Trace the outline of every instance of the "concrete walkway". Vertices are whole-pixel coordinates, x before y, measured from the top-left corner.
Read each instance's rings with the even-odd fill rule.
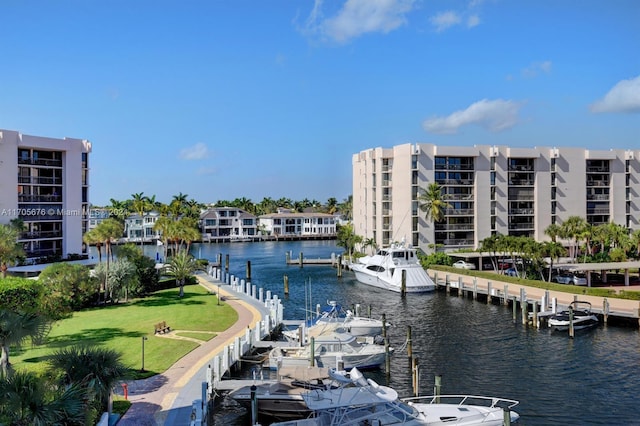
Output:
[[[201,398],[201,383],[206,380],[206,370],[208,365],[215,356],[220,355],[224,347],[233,343],[235,338],[244,335],[247,327],[253,327],[266,313],[258,300],[228,290],[228,286],[223,284],[204,274],[197,274],[198,282],[212,292],[217,292],[218,288],[225,300],[239,315],[236,323],[207,342],[205,342],[172,365],[168,370],[161,374],[145,379],[128,382],[129,399],[133,404],[118,422],[117,426],[147,426],[168,425],[172,426],[189,425],[192,402]]]

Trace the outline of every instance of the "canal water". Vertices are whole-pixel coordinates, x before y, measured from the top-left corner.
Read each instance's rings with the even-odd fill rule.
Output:
[[[640,333],[634,328],[604,326],[581,332],[572,340],[564,333],[533,329],[513,322],[511,308],[448,295],[443,292],[402,297],[398,294],[378,289],[358,283],[351,272],[344,270],[342,278],[337,278],[335,269],[329,266],[286,266],[285,261],[287,251],[294,259],[302,252],[305,258],[326,258],[344,251],[332,241],[276,242],[212,244],[196,244],[191,248],[194,255],[215,261],[219,254],[230,259],[230,273],[240,278],[245,278],[247,261],[251,261],[252,284],[279,295],[283,299],[285,319],[304,319],[305,294],[310,293],[313,306],[334,300],[346,306],[359,303],[365,316],[371,306],[372,317],[379,317],[384,313],[393,326],[388,331],[392,346],[400,349],[392,356],[390,384],[402,396],[412,396],[410,361],[403,347],[409,324],[412,328],[414,354],[420,361],[420,394],[432,394],[435,375],[442,375],[442,394],[467,394],[503,397],[521,401],[515,409],[521,416],[520,425],[640,425],[640,407],[637,394],[640,390]],[[216,424],[249,424],[245,410],[226,402],[225,409],[216,416]],[[379,383],[387,383],[383,371],[364,372]],[[283,283],[285,274],[289,279],[290,295],[285,297]]]

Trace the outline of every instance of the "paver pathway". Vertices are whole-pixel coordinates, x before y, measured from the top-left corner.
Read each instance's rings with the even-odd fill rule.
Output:
[[[219,287],[222,296],[228,304],[238,312],[238,319],[236,323],[207,342],[203,343],[178,361],[163,373],[146,379],[128,382],[128,399],[133,403],[129,409],[118,422],[117,426],[148,426],[165,425],[168,413],[172,408],[177,396],[194,375],[226,346],[232,343],[237,336],[243,336],[248,325],[253,326],[262,319],[260,312],[250,304],[226,290],[224,285],[220,286],[209,277],[198,276],[199,283],[215,293]],[[188,425],[188,419],[184,420]]]

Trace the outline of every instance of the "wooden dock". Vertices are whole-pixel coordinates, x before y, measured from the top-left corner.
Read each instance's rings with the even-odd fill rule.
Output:
[[[301,251],[297,258],[292,257],[292,253],[287,253],[285,261],[287,265],[295,265],[299,266],[310,265],[327,265],[336,266],[339,261],[341,261],[341,256],[334,255],[333,253],[331,258],[311,258],[305,257]]]
[[[605,324],[611,322],[636,326],[640,326],[640,302],[630,300],[573,294],[499,281],[500,276],[496,274],[496,280],[490,280],[483,278],[453,273],[446,273],[439,271],[428,271],[438,289],[459,297],[470,297],[474,300],[480,300],[490,304],[494,303],[513,306],[514,321],[517,313],[521,313],[522,324],[532,324],[539,327],[545,324],[545,320],[554,310],[559,311],[568,307],[571,302],[578,300],[590,302],[592,306],[592,312],[600,317]]]

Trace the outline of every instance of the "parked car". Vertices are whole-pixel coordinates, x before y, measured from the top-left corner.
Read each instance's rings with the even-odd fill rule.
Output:
[[[463,260],[460,260],[453,263],[453,267],[461,269],[476,269],[476,266],[472,263],[467,262]]]
[[[508,276],[512,276],[517,277],[518,275],[517,271],[515,267],[510,267],[504,271],[504,274]]]
[[[553,281],[562,284],[585,285],[587,285],[587,280],[584,274],[562,273],[557,275],[552,278]]]

